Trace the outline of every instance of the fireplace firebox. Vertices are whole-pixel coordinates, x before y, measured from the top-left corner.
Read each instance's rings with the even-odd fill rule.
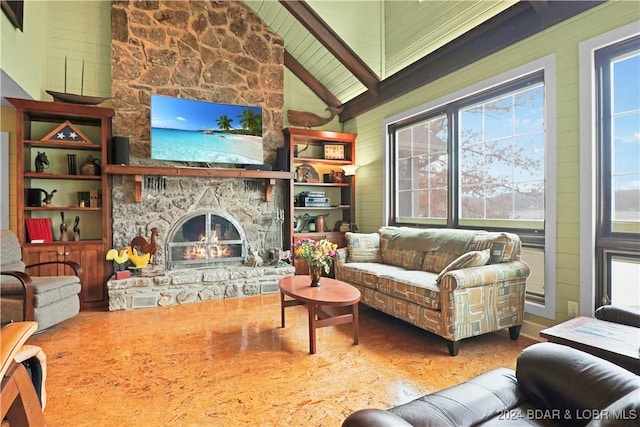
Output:
[[[223,212],[208,211],[193,213],[176,222],[176,224],[170,232],[166,247],[167,255],[167,269],[182,268],[194,268],[225,264],[242,264],[247,255],[246,237],[240,224],[231,216]]]

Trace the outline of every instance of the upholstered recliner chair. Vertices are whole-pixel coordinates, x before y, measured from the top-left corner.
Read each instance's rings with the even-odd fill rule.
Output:
[[[78,314],[80,310],[80,300],[82,269],[77,263],[70,261],[52,261],[30,265],[26,265],[22,260],[22,249],[16,236],[11,230],[3,229],[0,233],[0,303],[1,321],[3,325],[13,321],[34,321],[38,323],[38,332],[47,329]],[[64,264],[74,269],[75,275],[45,276],[31,276],[27,273],[29,268],[47,264]]]

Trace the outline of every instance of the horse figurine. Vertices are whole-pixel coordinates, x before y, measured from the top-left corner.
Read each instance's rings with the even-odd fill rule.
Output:
[[[45,152],[39,152],[38,150],[38,153],[35,159],[35,166],[36,172],[42,172],[49,167],[49,161],[47,157]]]
[[[150,262],[155,265],[155,259],[158,248],[157,243],[155,239],[159,234],[157,228],[153,227],[151,230],[150,240],[148,242],[143,236],[136,236],[131,242],[131,248],[138,248],[139,254],[150,254]]]

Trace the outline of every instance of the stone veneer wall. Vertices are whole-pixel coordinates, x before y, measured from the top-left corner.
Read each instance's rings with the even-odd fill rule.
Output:
[[[258,106],[263,107],[263,130],[265,162],[275,164],[276,148],[285,144],[282,132],[283,125],[284,47],[282,38],[269,30],[266,24],[243,2],[231,1],[114,1],[112,7],[112,94],[115,113],[113,121],[113,135],[130,137],[132,162],[143,163],[150,155],[150,94],[157,94],[231,104]]]
[[[263,131],[265,163],[276,164],[276,148],[285,145],[282,133],[283,121],[284,50],[282,38],[270,31],[264,22],[243,2],[229,1],[113,1],[112,6],[112,57],[113,135],[129,137],[131,149],[131,164],[172,166],[171,162],[155,162],[150,159],[150,94],[157,94],[231,104],[260,106],[263,110]],[[275,189],[272,202],[264,202],[263,180],[257,180],[168,177],[161,185],[144,189],[142,204],[133,201],[133,177],[114,176],[112,193],[113,231],[114,248],[125,246],[139,233],[149,237],[151,227],[158,227],[161,242],[178,218],[199,209],[223,209],[243,224],[250,248],[261,247],[265,260],[274,233],[272,220],[276,211],[284,207],[284,182],[279,182]],[[163,264],[165,247],[161,247],[157,262]]]

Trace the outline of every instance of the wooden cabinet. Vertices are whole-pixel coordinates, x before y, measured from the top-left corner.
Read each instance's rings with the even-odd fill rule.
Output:
[[[302,238],[311,238],[315,240],[327,239],[343,247],[347,246],[344,233],[350,230],[355,221],[355,175],[345,175],[341,167],[355,164],[355,143],[357,135],[353,134],[294,128],[288,128],[283,130],[289,151],[290,169],[295,174],[289,189],[289,204],[287,208],[286,216],[291,219],[288,238],[292,245]],[[296,274],[307,274],[308,268],[303,261],[295,260]],[[316,220],[317,216],[324,216],[325,230],[318,230]]]
[[[6,98],[16,107],[17,203],[17,234],[22,246],[24,262],[28,264],[57,260],[73,260],[83,267],[82,287],[82,306],[86,308],[106,306],[107,300],[105,285],[112,272],[111,265],[105,259],[106,252],[111,246],[111,192],[109,176],[104,173],[102,166],[107,164],[107,151],[111,136],[112,109],[85,105]],[[27,222],[32,220],[46,221],[52,232],[53,240],[49,242],[35,243],[29,234]],[[71,270],[67,267],[44,266],[28,272],[35,275],[46,275],[68,273],[72,271],[58,271],[57,267]],[[37,165],[36,158],[44,152],[49,162],[41,168]],[[66,224],[66,239],[61,237],[63,217]],[[50,195],[50,203],[42,203],[45,195]],[[75,222],[80,235],[74,235]]]

